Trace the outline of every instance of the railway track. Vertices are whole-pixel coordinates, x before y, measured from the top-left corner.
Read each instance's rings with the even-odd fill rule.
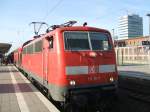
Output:
[[[149,90],[150,86],[150,81],[148,80],[143,79],[141,80],[140,78],[128,77],[124,76],[120,76],[119,79],[119,89],[123,90],[128,96],[129,97],[134,99],[140,101],[147,103],[150,103],[150,88]]]
[[[150,103],[150,98],[149,94],[144,94],[138,91],[134,91],[134,90],[128,88],[120,87],[120,89],[123,89],[121,90],[125,91],[128,96],[129,97],[138,101],[141,101],[146,103]]]

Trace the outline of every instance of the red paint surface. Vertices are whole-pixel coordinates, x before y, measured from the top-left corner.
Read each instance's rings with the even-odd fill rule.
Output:
[[[43,51],[40,53],[28,54],[22,55],[22,61],[21,66],[27,70],[37,75],[42,79],[48,80],[48,83],[60,86],[68,86],[70,80],[75,80],[77,85],[101,84],[105,84],[110,83],[109,78],[113,76],[116,81],[117,79],[117,71],[113,73],[99,73],[83,75],[81,74],[75,76],[71,75],[67,76],[65,72],[65,67],[68,66],[95,66],[109,64],[115,64],[116,66],[115,53],[114,48],[110,51],[96,51],[96,57],[92,58],[88,54],[92,51],[84,51],[76,52],[78,51],[73,52],[69,51],[65,51],[64,48],[63,32],[66,31],[87,31],[102,32],[107,33],[109,36],[110,34],[108,31],[101,29],[89,27],[66,27],[62,28],[59,28],[49,33],[48,33],[41,37],[43,41]],[[53,49],[49,49],[48,46],[49,44],[46,38],[51,36],[53,35],[54,44]],[[14,53],[14,58],[17,63],[19,56],[18,58],[17,52],[20,55],[21,50],[17,50],[19,51]],[[111,36],[109,40],[112,45],[112,41]],[[31,42],[32,43],[39,39],[36,39]],[[95,81],[94,78],[98,78]]]

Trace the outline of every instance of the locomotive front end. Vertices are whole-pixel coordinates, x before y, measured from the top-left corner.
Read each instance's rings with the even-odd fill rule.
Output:
[[[113,46],[111,37],[108,31],[92,28],[84,28],[83,26],[83,28],[76,30],[75,29],[70,31],[64,31],[63,35],[65,56],[65,72],[68,83],[68,90],[67,97],[69,101],[81,102],[78,104],[80,107],[80,104],[87,105],[87,102],[99,102],[100,99],[104,96],[108,94],[113,94],[116,92],[117,86],[118,75],[117,70],[115,56],[115,52]]]

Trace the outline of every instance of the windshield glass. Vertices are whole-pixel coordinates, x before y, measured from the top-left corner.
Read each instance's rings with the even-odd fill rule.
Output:
[[[109,40],[107,35],[103,33],[99,32],[79,32],[73,31],[71,32],[64,32],[65,48],[65,50],[110,50],[111,48],[110,43],[109,45]]]
[[[65,49],[68,50],[90,50],[88,39],[88,33],[80,32],[66,32],[64,33],[65,41]]]
[[[102,33],[96,32],[90,32],[89,34],[92,46],[92,50],[109,50],[110,48],[109,41],[107,35]]]

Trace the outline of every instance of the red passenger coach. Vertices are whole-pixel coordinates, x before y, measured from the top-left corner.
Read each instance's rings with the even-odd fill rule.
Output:
[[[20,66],[22,60],[21,55],[22,57],[21,53],[22,55],[22,48],[19,48],[15,50],[14,53],[14,64],[18,66]]]
[[[66,106],[73,104],[69,102],[77,103],[77,102],[84,105],[88,102],[101,102],[102,95],[105,94],[114,93],[117,88],[117,81],[118,77],[116,65],[115,54],[112,41],[110,34],[107,30],[96,28],[84,26],[60,26],[56,26],[53,30],[46,33],[38,38],[32,40],[32,41],[28,42],[22,46],[22,50],[18,51],[22,53],[15,53],[16,64],[19,64],[19,68],[28,73],[28,76],[37,81],[47,90],[47,94],[52,97],[53,100],[60,102]],[[17,56],[19,57],[17,61]],[[16,62],[19,61],[19,63]]]

